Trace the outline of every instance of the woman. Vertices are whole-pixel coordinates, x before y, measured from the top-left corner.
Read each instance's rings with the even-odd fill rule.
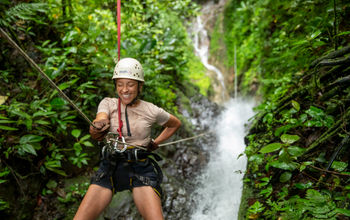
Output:
[[[96,219],[111,201],[114,191],[121,191],[127,189],[132,191],[133,199],[140,213],[144,219],[150,219],[154,220],[163,219],[161,203],[161,190],[160,185],[162,178],[161,170],[155,162],[147,156],[151,155],[158,156],[150,152],[157,149],[159,144],[171,137],[181,125],[179,119],[151,103],[139,99],[144,81],[144,76],[142,66],[136,59],[130,58],[123,58],[116,65],[112,79],[115,81],[117,94],[120,98],[104,98],[99,105],[96,118],[93,122],[94,126],[90,126],[90,133],[93,139],[102,140],[108,131],[118,134],[124,137],[126,143],[136,146],[143,146],[147,151],[141,150],[128,146],[126,152],[104,155],[99,169],[93,178],[86,194],[76,214],[74,219]],[[150,138],[151,130],[151,126],[155,123],[162,125],[164,128],[160,135],[153,140]]]

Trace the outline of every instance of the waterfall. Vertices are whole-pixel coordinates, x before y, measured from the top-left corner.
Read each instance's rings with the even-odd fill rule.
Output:
[[[212,65],[208,63],[209,49],[209,43],[210,43],[207,32],[202,21],[201,16],[197,16],[195,25],[193,25],[193,29],[190,31],[194,34],[193,41],[194,45],[195,53],[200,59],[203,64],[206,68],[206,69],[215,73],[216,74],[215,78],[219,81],[219,85],[215,86],[218,88],[213,88],[217,91],[220,91],[221,95],[220,93],[219,101],[224,101],[227,99],[226,88],[223,75],[219,69]]]
[[[240,99],[230,99],[225,105],[226,110],[219,117],[214,130],[218,140],[217,146],[213,146],[209,151],[210,158],[208,163],[202,174],[196,180],[196,184],[197,188],[194,193],[195,208],[191,218],[193,220],[210,220],[214,219],[223,220],[230,220],[237,219],[243,185],[242,180],[246,165],[246,156],[238,156],[244,152],[245,147],[244,140],[245,132],[244,125],[253,114],[253,102]]]
[[[243,184],[242,180],[246,166],[246,158],[243,153],[245,148],[244,140],[245,132],[245,125],[249,118],[253,116],[253,110],[254,102],[251,100],[247,100],[237,97],[237,90],[235,87],[235,98],[225,99],[223,94],[227,93],[223,75],[217,67],[208,64],[209,46],[209,40],[207,34],[200,16],[198,16],[193,29],[193,40],[195,51],[206,68],[216,73],[216,79],[220,82],[222,89],[221,97],[224,103],[225,110],[217,117],[217,121],[212,123],[215,127],[211,128],[218,140],[217,145],[202,148],[208,150],[209,158],[209,162],[195,181],[196,189],[193,193],[192,197],[194,202],[191,218],[193,220],[210,220],[214,219],[221,220],[232,220],[238,218],[238,213],[242,192],[242,188]],[[206,5],[202,8],[212,8]]]

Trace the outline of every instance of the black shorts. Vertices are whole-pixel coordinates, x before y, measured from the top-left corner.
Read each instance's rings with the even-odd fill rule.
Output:
[[[102,160],[100,164],[99,168],[95,175],[91,179],[91,184],[95,184],[112,190],[114,193],[118,192],[125,190],[130,190],[135,187],[144,186],[151,186],[159,197],[163,196],[162,195],[162,190],[160,186],[162,179],[162,175],[160,169],[156,169],[155,165],[152,162],[150,158],[148,158],[141,161],[132,162],[128,162],[125,160],[118,160],[114,162],[110,162],[109,160]]]

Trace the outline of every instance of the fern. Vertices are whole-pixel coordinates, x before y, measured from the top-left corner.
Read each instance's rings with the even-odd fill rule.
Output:
[[[5,14],[0,17],[0,25],[6,27],[10,28],[12,23],[18,20],[18,19],[27,20],[33,21],[40,24],[46,24],[43,20],[43,16],[38,16],[38,13],[47,13],[48,11],[48,4],[46,3],[22,3],[12,7],[5,12]]]

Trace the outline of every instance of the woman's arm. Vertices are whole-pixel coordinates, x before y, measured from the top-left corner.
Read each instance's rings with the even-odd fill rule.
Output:
[[[104,112],[101,112],[97,114],[95,120],[92,122],[99,121],[105,119],[109,120],[108,119],[108,114]]]
[[[181,121],[177,118],[174,116],[170,114],[170,118],[169,119],[163,126],[165,127],[163,131],[161,133],[154,141],[154,143],[156,143],[158,145],[165,141],[173,135],[178,129],[181,125]]]

